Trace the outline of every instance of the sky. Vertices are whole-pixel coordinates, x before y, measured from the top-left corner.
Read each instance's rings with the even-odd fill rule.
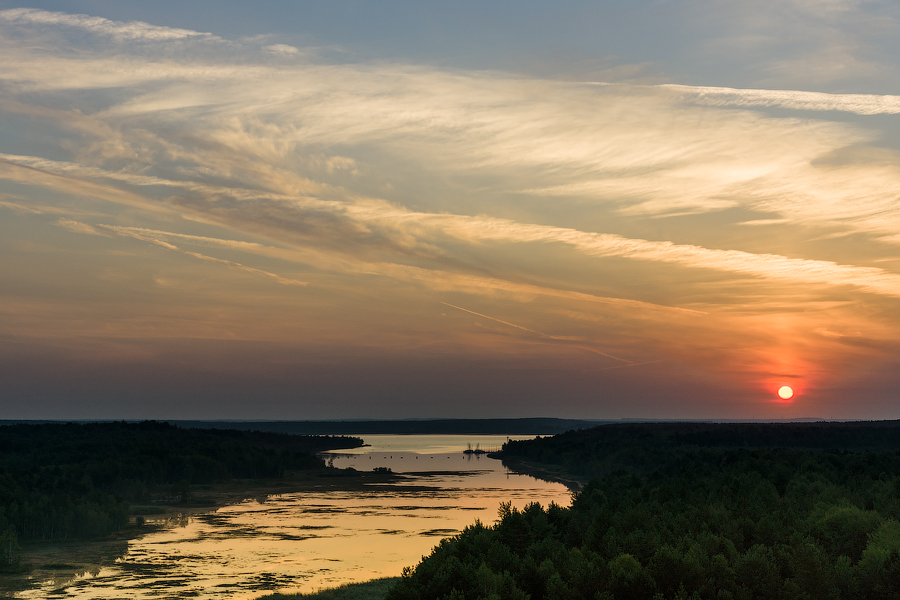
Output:
[[[900,4],[886,0],[653,0],[593,2],[374,2],[90,1],[0,2],[0,419],[288,419],[520,417],[714,419],[900,419]],[[795,392],[787,401],[776,394],[783,385]]]

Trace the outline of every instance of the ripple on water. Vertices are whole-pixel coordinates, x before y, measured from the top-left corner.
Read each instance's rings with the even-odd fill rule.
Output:
[[[261,502],[252,499],[205,514],[181,515],[167,521],[167,527],[131,541],[117,562],[66,582],[40,584],[41,588],[17,592],[17,597],[32,599],[56,597],[74,600],[174,598],[200,598],[205,600],[274,591],[302,591],[399,574],[403,567],[415,564],[440,538],[454,535],[478,519],[485,523],[494,522],[500,502],[510,501],[519,508],[532,501],[568,505],[571,496],[565,487],[506,472],[499,461],[481,459],[476,470],[453,454],[420,461],[409,452],[391,462],[390,454],[335,456],[334,466],[369,470],[380,465],[399,473],[402,463],[441,463],[442,469],[405,471],[403,479],[352,492],[338,490],[280,494]],[[460,472],[448,467],[460,465]]]

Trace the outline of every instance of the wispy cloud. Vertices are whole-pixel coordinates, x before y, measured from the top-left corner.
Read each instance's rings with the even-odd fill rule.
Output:
[[[212,34],[174,28],[156,26],[137,21],[125,22],[118,22],[103,18],[80,14],[72,14],[24,8],[0,10],[0,20],[15,24],[50,26],[63,26],[81,29],[99,35],[108,36],[120,41],[143,40],[162,42],[190,38],[213,38]]]
[[[741,89],[718,87],[690,86],[671,84],[664,84],[658,87],[676,92],[690,102],[708,106],[767,107],[774,107],[808,111],[835,111],[848,112],[861,115],[900,114],[900,96],[892,95],[858,94],[837,94],[792,90]]]
[[[68,219],[59,219],[56,224],[69,230],[78,233],[100,236],[108,236],[97,228],[85,223]]]
[[[687,215],[738,208],[776,214],[804,226],[838,227],[888,237],[900,223],[892,190],[900,183],[896,170],[864,164],[824,164],[820,158],[876,139],[873,131],[827,120],[771,118],[761,114],[728,110],[735,107],[774,106],[821,112],[838,110],[864,114],[895,114],[900,104],[896,96],[678,86],[581,85],[498,76],[490,73],[451,73],[399,65],[332,65],[311,63],[302,58],[288,64],[269,64],[261,53],[253,64],[186,56],[176,61],[141,56],[88,54],[77,59],[33,54],[12,47],[2,77],[14,89],[132,89],[132,95],[91,116],[72,113],[45,114],[67,128],[79,121],[95,140],[79,148],[81,162],[132,161],[128,178],[149,167],[178,169],[181,187],[205,185],[210,194],[213,181],[225,175],[245,187],[280,194],[343,194],[321,182],[350,166],[352,172],[379,168],[348,155],[376,145],[406,168],[417,168],[464,183],[466,177],[487,177],[492,189],[541,197],[580,198],[624,215],[645,216]],[[341,147],[343,156],[322,156],[322,149]]]
[[[640,313],[659,312],[683,316],[701,316],[707,314],[702,311],[686,308],[668,306],[622,298],[606,297],[557,288],[522,283],[464,273],[454,273],[445,269],[425,268],[395,263],[365,261],[348,257],[340,258],[307,249],[282,248],[251,242],[124,226],[92,225],[70,219],[60,219],[55,223],[74,232],[95,235],[107,235],[107,230],[122,235],[129,235],[145,241],[162,242],[170,249],[176,248],[165,240],[179,239],[191,244],[218,247],[310,266],[328,271],[352,275],[379,275],[403,281],[419,282],[429,289],[446,292],[450,291],[492,296],[501,294],[511,298],[527,299],[544,296],[585,303],[597,303]]]
[[[872,293],[900,297],[900,276],[879,268],[843,265],[830,261],[791,258],[774,254],[758,254],[734,250],[711,249],[698,246],[628,238],[619,235],[579,231],[574,229],[525,223],[489,217],[415,212],[386,202],[361,199],[348,202],[326,201],[313,198],[274,198],[255,194],[249,198],[270,201],[233,204],[224,212],[216,203],[210,205],[193,203],[191,207],[234,227],[255,222],[259,231],[288,234],[293,231],[306,239],[329,245],[336,241],[320,238],[332,234],[340,234],[360,248],[372,246],[420,254],[425,257],[438,258],[449,250],[440,248],[440,237],[477,244],[488,242],[521,243],[557,243],[567,245],[590,257],[622,257],[800,283],[824,285],[851,285]],[[160,185],[160,179],[114,175],[109,179],[122,179],[132,184]],[[96,168],[82,169],[76,165],[66,165],[66,171],[102,178],[103,172]]]
[[[477,218],[463,219],[441,216],[448,226],[444,230],[474,241],[556,242],[570,245],[589,256],[602,257],[618,256],[643,260],[680,264],[688,267],[709,269],[801,283],[827,285],[853,285],[874,293],[900,297],[900,275],[878,268],[843,265],[829,261],[790,258],[773,254],[757,254],[739,251],[712,249],[695,246],[627,238],[616,235],[585,232],[572,229],[523,224],[497,219],[488,220]]]
[[[309,310],[320,339],[358,339],[347,319],[379,310],[390,316],[365,323],[367,344],[425,345],[403,324],[464,346],[561,353],[580,362],[589,351],[634,367],[691,354],[691,360],[769,373],[787,372],[765,353],[812,365],[813,336],[829,356],[864,354],[862,338],[882,343],[896,330],[885,317],[900,295],[900,276],[892,259],[900,242],[900,155],[882,143],[878,122],[900,112],[899,96],[671,85],[591,85],[500,73],[387,63],[330,64],[304,49],[271,43],[271,38],[232,42],[197,32],[24,9],[0,12],[0,128],[33,132],[26,150],[14,135],[0,141],[1,205],[41,242],[75,243],[107,261],[114,245],[130,256],[138,242],[168,250],[181,273],[207,269],[243,292],[249,273],[290,286],[310,286],[300,294],[260,283],[266,301],[279,297],[278,321]],[[433,308],[440,302],[478,317],[481,327],[463,333],[434,322]],[[177,276],[151,268],[161,290],[175,290]],[[518,336],[485,334],[486,321]],[[223,288],[210,292],[211,303],[231,293]],[[604,363],[591,357],[582,364],[601,369]],[[267,335],[286,340],[275,324]]]

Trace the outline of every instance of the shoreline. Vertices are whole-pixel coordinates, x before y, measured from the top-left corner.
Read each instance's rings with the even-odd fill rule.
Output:
[[[393,583],[400,579],[400,575],[376,578],[330,588],[326,588],[307,593],[285,594],[276,592],[270,595],[261,596],[256,600],[383,600],[387,591]],[[508,457],[504,456],[502,452],[486,453],[488,459],[498,460],[513,473],[527,475],[541,480],[565,485],[573,494],[578,492],[588,483],[589,479],[573,475],[553,465]]]
[[[35,541],[21,542],[21,567],[13,571],[0,572],[0,597],[11,597],[16,593],[36,590],[51,582],[55,590],[62,590],[79,577],[86,575],[95,575],[127,554],[129,542],[176,525],[194,515],[214,512],[220,508],[251,499],[263,502],[271,496],[324,489],[350,491],[375,490],[406,478],[396,473],[353,471],[326,468],[312,472],[290,472],[280,479],[241,479],[197,486],[193,501],[182,503],[134,503],[128,528],[102,538]],[[146,520],[142,526],[135,525],[139,517]]]
[[[502,451],[488,454],[489,458],[498,460],[513,473],[527,475],[545,481],[563,484],[573,493],[578,493],[589,482],[590,478],[574,475],[555,465],[522,459],[505,455]]]
[[[0,574],[0,595],[38,590],[50,584],[54,590],[62,591],[80,577],[97,574],[104,568],[127,554],[130,541],[173,526],[194,515],[214,512],[220,508],[251,499],[264,502],[272,496],[315,490],[365,491],[392,490],[397,483],[411,477],[402,473],[328,468],[311,472],[289,472],[281,479],[239,479],[197,486],[192,491],[192,502],[132,504],[131,527],[104,539],[27,542],[22,545],[22,563],[30,567],[21,573]],[[500,453],[490,453],[487,458],[498,460],[513,473],[528,475],[538,479],[562,484],[575,493],[585,482],[548,465],[506,458]],[[384,585],[379,586],[372,583],[393,578],[388,576],[341,586],[341,592],[328,588],[298,595],[282,594],[281,598],[305,598],[323,594],[322,598],[340,598],[342,594],[358,594],[360,590],[384,592]],[[133,525],[140,518],[147,519],[141,527]],[[414,488],[431,489],[427,484]]]

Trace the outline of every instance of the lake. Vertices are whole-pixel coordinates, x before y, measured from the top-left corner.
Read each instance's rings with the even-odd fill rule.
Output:
[[[67,581],[33,580],[34,589],[15,593],[18,598],[126,599],[171,598],[255,598],[271,592],[309,592],[320,588],[400,574],[403,567],[415,565],[441,538],[453,535],[474,522],[494,523],[500,503],[508,501],[520,509],[530,502],[570,504],[570,491],[562,485],[507,471],[499,460],[461,452],[468,447],[498,448],[507,436],[365,435],[366,447],[323,454],[332,466],[367,471],[384,467],[405,477],[393,483],[355,491],[324,490],[282,494],[248,500],[210,512],[167,520],[165,528],[127,542],[127,551],[113,563],[82,574]]]

